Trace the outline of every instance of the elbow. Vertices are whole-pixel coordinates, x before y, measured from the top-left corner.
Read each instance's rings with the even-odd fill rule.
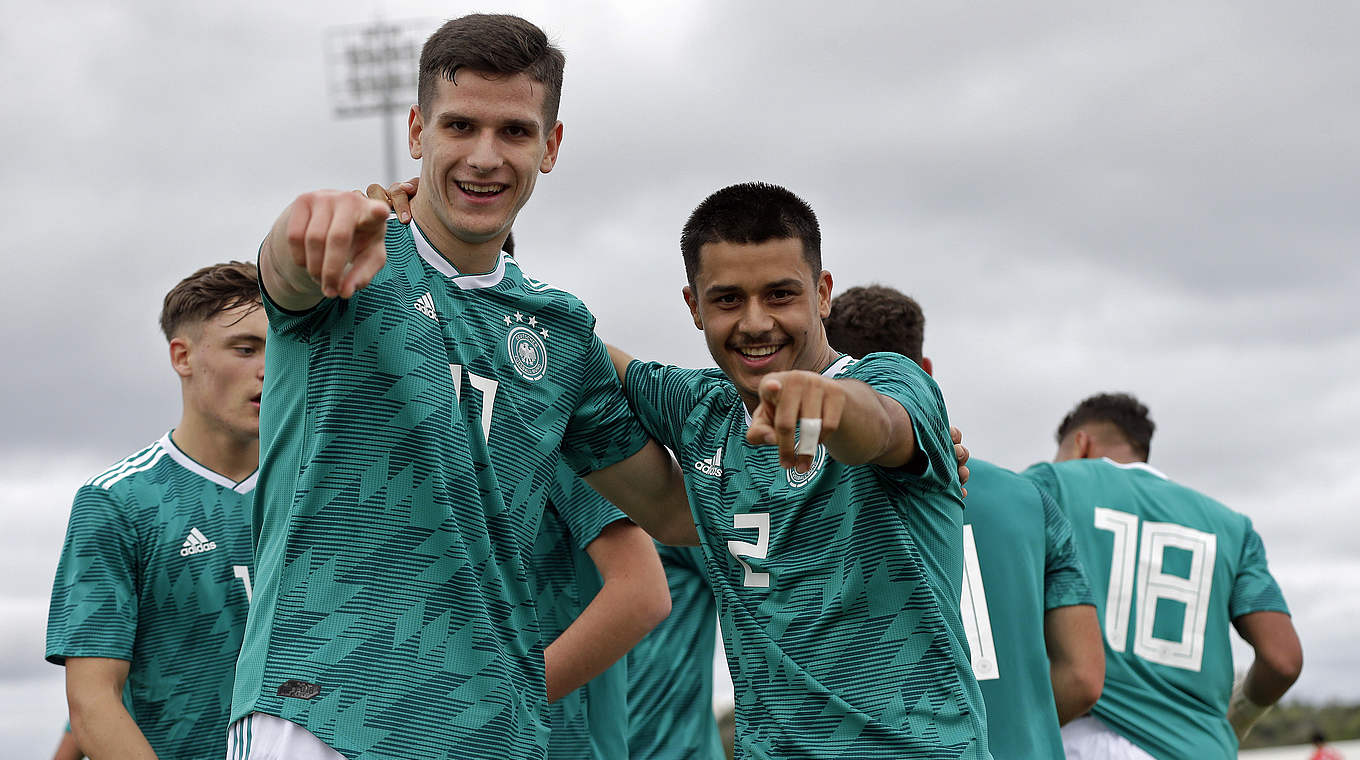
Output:
[[[646,599],[642,606],[641,617],[648,631],[652,630],[668,617],[672,608],[672,602],[668,587],[664,584],[664,575],[660,593],[655,592],[648,594]]]
[[[1073,684],[1074,695],[1073,701],[1081,707],[1079,715],[1089,711],[1096,703],[1102,694],[1105,671],[1103,656],[1098,662],[1088,664],[1078,669],[1074,675]]]
[[[1296,639],[1287,644],[1267,649],[1263,648],[1256,653],[1256,663],[1274,676],[1274,680],[1286,688],[1293,685],[1300,676],[1303,665],[1303,657],[1300,645]]]

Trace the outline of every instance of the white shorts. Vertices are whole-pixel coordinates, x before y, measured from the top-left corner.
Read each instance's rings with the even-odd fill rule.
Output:
[[[1060,729],[1066,757],[1070,760],[1155,760],[1155,758],[1123,736],[1115,732],[1093,715],[1086,715],[1071,721]]]
[[[310,732],[297,724],[271,715],[255,712],[237,721],[228,728],[227,760],[345,760],[345,758]]]

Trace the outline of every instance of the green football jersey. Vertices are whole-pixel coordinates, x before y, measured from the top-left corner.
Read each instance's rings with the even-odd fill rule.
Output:
[[[221,759],[225,754],[233,674],[243,634],[251,591],[250,508],[256,475],[237,483],[204,467],[182,453],[168,435],[89,480],[76,493],[53,589],[47,627],[46,660],[63,665],[68,657],[99,657],[130,661],[123,702],[158,757]]]
[[[533,551],[532,581],[536,593],[544,648],[561,635],[601,590],[603,581],[586,549],[608,525],[627,517],[577,477],[569,468],[560,465],[557,482],[551,489],[548,504]],[[627,758],[627,669],[622,659],[600,675],[550,705],[547,760],[580,760],[584,758]]]
[[[1177,484],[1146,464],[1118,464],[1107,458],[1036,464],[1025,472],[1054,497],[1071,521],[1080,558],[1090,579],[1105,636],[1106,674],[1103,693],[1092,712],[1109,726],[1157,758],[1237,758],[1237,740],[1226,718],[1233,677],[1229,632],[1231,620],[1248,613],[1266,611],[1288,612],[1282,593],[1269,572],[1262,543],[1248,518],[1193,490]]]
[[[986,705],[989,749],[996,760],[1064,758],[1044,634],[1044,613],[1063,606],[1095,604],[1077,555],[1070,525],[1052,500],[1025,477],[972,457],[964,517],[964,580],[961,610],[974,670]]]
[[[934,382],[909,359],[874,353],[857,362],[845,356],[824,371],[826,375],[860,380],[902,404],[911,416],[918,445],[928,461],[922,475],[869,465],[847,466],[830,458],[820,445],[808,473],[780,468],[776,447],[748,445],[745,438],[750,417],[734,386],[716,369],[696,371],[633,361],[627,372],[627,392],[648,431],[675,452],[683,468],[710,584],[714,591],[735,691],[737,756],[745,758],[988,758],[984,707],[969,661],[958,607],[962,570],[962,501],[944,403]]]
[[[349,300],[329,299],[304,313],[289,313],[264,296],[269,324],[261,432],[261,481],[253,515],[258,579],[237,672],[233,720],[257,710],[300,724],[347,758],[541,757],[546,745],[546,699],[538,618],[527,571],[547,492],[561,460],[581,475],[617,462],[641,449],[647,438],[630,411],[603,343],[593,333],[594,318],[577,298],[524,275],[515,260],[503,254],[489,273],[459,274],[416,228],[389,220],[386,261],[372,283]]]
[[[713,665],[716,640],[716,602],[706,580],[703,554],[698,547],[657,546],[666,574],[672,602],[671,614],[628,653],[628,705],[630,717],[628,749],[631,757],[652,760],[723,760],[725,754],[713,712]]]

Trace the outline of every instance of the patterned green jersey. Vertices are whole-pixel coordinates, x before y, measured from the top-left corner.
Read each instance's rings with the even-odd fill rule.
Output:
[[[984,708],[969,662],[958,606],[962,571],[962,503],[945,408],[935,383],[913,363],[897,354],[872,354],[857,362],[844,356],[823,374],[860,380],[902,404],[911,416],[918,445],[928,460],[923,475],[872,466],[846,466],[830,458],[820,446],[808,473],[781,469],[775,446],[751,446],[744,440],[750,417],[734,386],[717,370],[691,370],[634,361],[627,370],[627,392],[647,430],[675,452],[684,469],[709,581],[715,594],[735,691],[737,756],[751,758],[988,758]]]
[[[1091,581],[1105,635],[1106,677],[1102,695],[1092,712],[1113,729],[1158,758],[1236,758],[1238,743],[1226,717],[1233,676],[1229,634],[1230,621],[1258,610],[1288,612],[1283,595],[1268,570],[1263,545],[1248,518],[1199,493],[1175,483],[1144,463],[1121,465],[1107,459],[1036,464],[1025,472],[1053,496],[1071,520],[1080,558]]]
[[[130,663],[123,699],[139,728],[159,757],[221,759],[226,754],[226,733],[234,668],[245,625],[250,594],[251,540],[249,519],[255,475],[238,484],[200,465],[176,447],[169,434],[88,481],[76,493],[55,580],[48,619],[46,659],[60,665],[69,657],[119,658]]]
[[[544,648],[556,639],[579,615],[601,589],[603,581],[586,549],[609,524],[627,517],[562,465],[559,470],[533,551],[532,582],[536,593]],[[627,758],[627,670],[623,660],[549,706],[548,760],[580,760],[584,758]]]
[[[593,333],[594,318],[577,298],[528,277],[504,254],[487,274],[460,274],[417,231],[392,219],[387,230],[387,262],[370,285],[348,300],[330,299],[303,313],[288,313],[265,297],[269,328],[261,433],[260,486],[253,517],[258,580],[237,672],[233,720],[256,710],[300,724],[347,758],[541,758],[546,742],[546,701],[538,620],[527,571],[548,488],[560,460],[582,474],[616,463],[643,446],[647,437],[631,414],[604,346]]]
[[[961,609],[975,673],[986,704],[989,748],[996,760],[1019,760],[1064,757],[1044,636],[1044,612],[1063,606],[1095,604],[1077,555],[1070,524],[1050,498],[1024,477],[972,457],[964,518],[964,582]]]
[[[651,760],[723,760],[725,754],[713,712],[713,665],[716,636],[716,605],[705,576],[703,555],[699,547],[657,546],[666,573],[672,601],[671,614],[628,653],[629,756]]]

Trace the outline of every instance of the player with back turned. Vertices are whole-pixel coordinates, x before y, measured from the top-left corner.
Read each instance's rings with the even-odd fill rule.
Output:
[[[322,191],[302,195],[284,211],[261,247],[260,270],[269,325],[269,371],[261,429],[260,491],[253,516],[258,579],[237,671],[229,751],[242,758],[541,758],[546,746],[547,685],[538,612],[526,570],[555,470],[562,461],[652,534],[671,541],[694,540],[679,470],[632,416],[589,312],[574,296],[532,278],[500,248],[540,174],[552,170],[564,131],[556,116],[564,58],[536,26],[514,16],[472,15],[449,21],[428,39],[421,53],[418,102],[409,115],[410,154],[421,161],[421,190],[412,200],[413,225],[390,219],[385,205],[350,192]]]
[[[1100,394],[1083,400],[1063,420],[1057,431],[1059,447],[1055,462],[1035,465],[1024,473],[1054,497],[1071,521],[1078,552],[1092,584],[1104,632],[1107,664],[1103,693],[1089,715],[1064,726],[1063,737],[1069,758],[1197,758],[1231,760],[1251,724],[1286,692],[1302,670],[1302,651],[1280,589],[1268,570],[1263,543],[1248,518],[1191,489],[1174,482],[1147,463],[1154,426],[1144,405],[1128,394]],[[1230,625],[1254,648],[1255,658],[1243,682],[1234,689]]]
[[[47,660],[65,666],[73,742],[94,758],[223,758],[236,654],[241,643],[251,591],[250,509],[256,482],[260,401],[263,378],[266,327],[254,264],[233,262],[201,269],[183,280],[165,296],[160,322],[169,344],[170,362],[181,383],[183,410],[179,425],[153,443],[94,477],[77,491],[53,589],[47,629]]]
[[[973,665],[987,708],[989,748],[996,759],[1064,758],[1059,726],[1086,712],[1098,697],[1104,672],[1102,643],[1090,588],[1077,557],[1070,524],[1050,498],[1021,476],[974,457],[969,460],[969,493],[964,514],[964,590],[961,607]],[[856,358],[877,351],[899,352],[933,375],[933,362],[923,354],[925,318],[917,301],[889,287],[852,287],[834,299],[825,324],[830,344]]]

